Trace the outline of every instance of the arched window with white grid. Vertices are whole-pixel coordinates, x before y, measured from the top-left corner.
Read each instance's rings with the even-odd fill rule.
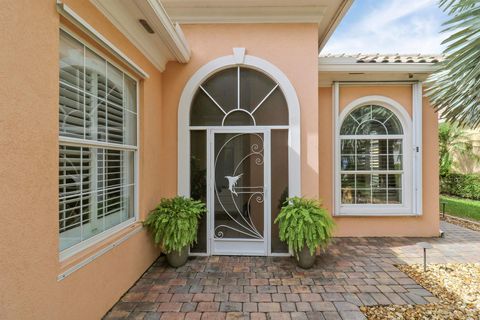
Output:
[[[375,214],[390,215],[411,213],[412,207],[412,175],[411,122],[410,117],[403,107],[378,101],[366,101],[344,109],[339,119],[338,135],[336,153],[336,205],[339,214],[364,215]]]

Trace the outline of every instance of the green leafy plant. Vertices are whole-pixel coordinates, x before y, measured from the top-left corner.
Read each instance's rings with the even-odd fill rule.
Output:
[[[178,196],[173,198],[162,199],[155,209],[151,211],[144,224],[152,233],[152,237],[156,245],[160,245],[165,253],[176,251],[180,252],[185,246],[189,246],[196,242],[199,219],[206,211],[204,203],[188,198]]]
[[[289,249],[297,255],[306,245],[313,256],[318,247],[325,247],[328,243],[332,236],[332,232],[335,225],[328,211],[321,205],[320,201],[298,197],[293,197],[286,200],[281,210],[274,223],[279,223],[280,236],[280,240],[287,242]]]
[[[454,196],[467,199],[480,200],[480,175],[476,174],[466,174],[450,173],[444,176],[441,176],[440,183],[440,190],[441,194],[447,195]]]

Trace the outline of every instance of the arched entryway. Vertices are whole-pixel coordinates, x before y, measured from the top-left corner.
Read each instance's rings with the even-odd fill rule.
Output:
[[[288,249],[278,238],[278,230],[273,223],[281,205],[287,196],[300,195],[300,118],[298,100],[292,85],[279,69],[265,60],[244,54],[244,49],[236,48],[233,55],[219,58],[210,62],[198,70],[187,83],[180,100],[178,123],[178,193],[207,202],[208,213],[201,223],[197,245],[190,250],[192,254],[273,255],[288,253]]]

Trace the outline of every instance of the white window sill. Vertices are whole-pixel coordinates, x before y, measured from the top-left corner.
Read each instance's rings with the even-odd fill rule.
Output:
[[[60,259],[60,263],[87,249],[110,237],[116,233],[122,230],[127,228],[136,223],[136,218],[131,218],[125,221],[106,230],[90,238],[68,248],[61,251],[59,255]]]
[[[419,216],[419,214],[415,213],[413,208],[411,206],[395,205],[341,205],[335,212],[334,216],[350,216],[354,217],[359,216],[359,217],[366,216],[386,217],[397,216]]]
[[[353,217],[392,217],[405,216],[410,217],[415,216],[419,216],[419,214],[415,213],[410,210],[405,212],[401,211],[387,210],[373,210],[346,210],[338,211],[332,216],[339,217],[348,217],[346,216]]]
[[[414,213],[387,213],[383,212],[375,213],[371,212],[371,213],[367,212],[359,213],[347,213],[341,212],[343,213],[337,213],[332,216],[337,217],[403,217],[401,216],[410,217],[414,217],[419,216],[418,214]]]
[[[92,245],[62,261],[60,267],[61,273],[56,277],[59,282],[74,272],[80,269],[109,251],[118,246],[129,238],[143,230],[143,226],[141,222],[135,221],[113,234],[110,234],[103,239],[97,241],[95,246]]]

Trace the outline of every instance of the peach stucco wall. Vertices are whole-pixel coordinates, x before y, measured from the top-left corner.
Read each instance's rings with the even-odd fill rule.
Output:
[[[335,235],[340,236],[437,236],[439,232],[439,197],[438,164],[437,115],[429,105],[428,100],[423,99],[423,187],[423,215],[416,217],[334,217],[337,224]],[[333,177],[332,173],[333,167],[332,140],[333,127],[332,116],[332,88],[323,87],[318,89],[319,100],[319,174],[320,196],[328,209],[333,212]],[[411,86],[358,86],[341,87],[339,101],[340,111],[350,102],[362,96],[375,95],[382,95],[390,98],[401,104],[411,116],[412,106],[412,91]]]
[[[59,263],[58,244],[58,68],[60,18],[55,7],[56,0],[34,0],[5,1],[0,8],[0,38],[1,42],[0,59],[0,93],[1,99],[0,124],[0,209],[2,220],[0,228],[0,319],[99,319],[140,276],[158,255],[158,250],[153,248],[147,234],[143,230],[108,252],[61,281],[57,281],[57,276],[75,261],[80,261],[79,256],[64,263]],[[163,195],[162,184],[163,176],[160,170],[161,156],[161,124],[162,76],[137,49],[132,46],[93,6],[89,0],[63,0],[73,9],[145,70],[151,77],[141,83],[140,128],[140,216],[144,216]],[[91,253],[118,238],[118,234],[85,253]]]
[[[118,234],[63,263],[59,261],[58,244],[58,67],[60,18],[55,7],[56,0],[17,1],[4,2],[0,8],[0,37],[2,48],[0,52],[0,151],[0,210],[2,218],[0,229],[0,319],[99,319],[151,264],[159,254],[143,230],[61,281],[56,280],[61,272],[136,228],[142,228],[139,224]],[[301,175],[303,196],[322,197],[328,207],[332,209],[332,165],[331,142],[332,127],[331,88],[317,88],[317,26],[313,24],[186,25],[182,28],[192,49],[192,58],[188,64],[169,63],[163,75],[87,0],[64,0],[72,9],[113,43],[149,74],[150,78],[140,83],[140,127],[139,200],[141,220],[161,197],[177,194],[177,115],[179,99],[185,83],[204,64],[220,56],[231,55],[233,47],[245,47],[248,54],[268,60],[284,72],[295,88],[301,106]],[[337,218],[337,235],[421,235],[432,236],[438,233],[438,201],[436,117],[425,101],[424,110],[424,215],[417,218]],[[342,106],[360,95],[371,94],[389,95],[410,109],[411,94],[402,87],[346,88],[341,97]]]
[[[164,171],[168,172],[169,192],[173,195],[176,191],[177,171],[172,169],[177,167],[177,112],[181,93],[187,81],[201,66],[216,58],[232,54],[232,47],[246,47],[246,54],[256,56],[269,61],[283,71],[289,79],[295,89],[299,99],[301,111],[301,149],[302,165],[301,170],[302,190],[305,195],[314,197],[318,196],[318,134],[317,57],[317,26],[313,24],[290,24],[286,25],[272,24],[227,24],[225,25],[186,25],[182,27],[186,37],[192,49],[192,57],[190,62],[186,65],[170,62],[163,74],[163,107],[165,111],[163,119],[163,136],[168,137],[164,143],[166,152],[162,161]]]

